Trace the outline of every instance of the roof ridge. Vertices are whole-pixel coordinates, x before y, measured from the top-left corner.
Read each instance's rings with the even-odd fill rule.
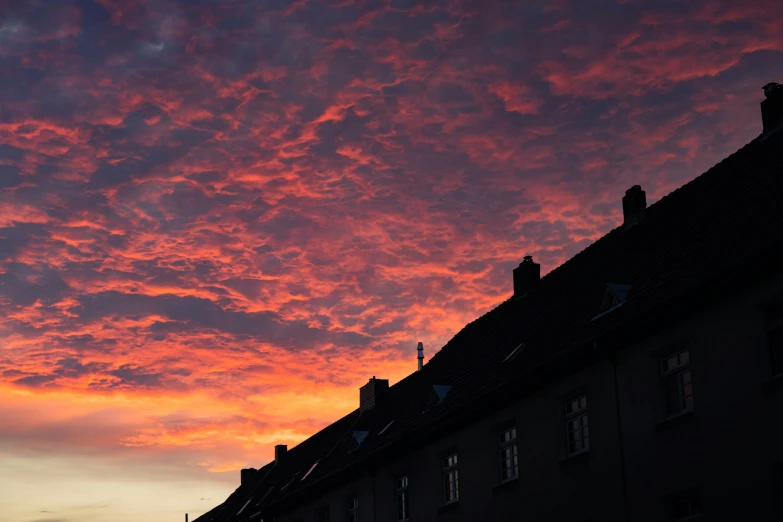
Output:
[[[763,137],[763,133],[733,152],[708,169],[684,184],[676,188],[663,196],[644,210],[644,214],[648,213],[650,209],[660,205],[663,201],[672,202],[672,196],[686,192],[692,189],[694,184],[704,180],[706,176],[717,169],[722,165],[741,154],[746,153],[748,148],[758,143]],[[576,261],[582,259],[589,251],[594,251],[596,246],[606,244],[606,239],[613,238],[623,227],[622,223],[611,229],[571,257],[542,276],[540,284],[544,284],[547,279],[551,281],[553,276],[564,273],[566,268],[576,266]],[[523,300],[524,296],[516,296],[512,295],[466,325],[458,331],[432,356],[430,360],[434,359],[446,349],[461,334],[478,323],[488,320],[489,316],[506,306]]]

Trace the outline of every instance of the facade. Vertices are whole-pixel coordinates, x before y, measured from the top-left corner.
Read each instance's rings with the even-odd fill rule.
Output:
[[[783,203],[783,88],[769,84],[762,104],[763,134],[701,176],[648,207],[641,186],[631,187],[623,199],[624,223],[542,279],[538,265],[528,256],[513,273],[514,296],[466,327],[418,371],[391,387],[383,380],[372,378],[360,391],[360,408],[290,450],[278,445],[275,460],[258,470],[243,470],[240,487],[221,505],[199,518],[198,522],[423,521],[622,521],[779,519],[783,476]]]

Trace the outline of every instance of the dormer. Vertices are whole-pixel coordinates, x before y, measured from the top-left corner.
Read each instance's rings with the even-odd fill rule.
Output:
[[[600,306],[598,315],[592,318],[591,321],[597,319],[623,305],[626,301],[631,289],[631,285],[613,283],[609,283],[606,287]]]
[[[430,410],[438,406],[443,402],[453,386],[447,385],[433,385],[430,394],[428,403],[425,412]]]

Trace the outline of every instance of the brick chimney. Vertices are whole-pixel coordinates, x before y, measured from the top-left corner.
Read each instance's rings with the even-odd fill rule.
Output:
[[[287,445],[276,445],[275,448],[275,464],[279,464],[284,455],[287,453]]]
[[[517,268],[513,270],[514,298],[523,295],[540,281],[540,264],[533,262],[532,256],[524,256],[523,261]]]
[[[374,375],[369,381],[369,382],[360,388],[360,411],[365,411],[371,409],[382,400],[389,388],[389,381],[382,379],[376,379]]]
[[[763,87],[766,100],[761,101],[761,107],[763,127],[764,134],[777,130],[783,126],[783,85],[774,82],[768,84]]]
[[[635,185],[626,191],[625,195],[622,200],[624,219],[624,224],[629,224],[635,219],[647,208],[646,195],[645,191],[643,191],[640,185]]]

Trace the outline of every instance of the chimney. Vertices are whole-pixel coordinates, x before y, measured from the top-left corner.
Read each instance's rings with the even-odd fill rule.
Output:
[[[783,127],[783,85],[774,82],[766,85],[763,88],[766,99],[761,102],[761,107],[763,127],[763,131],[765,134],[776,130]]]
[[[424,358],[423,351],[424,350],[422,342],[418,342],[417,348],[418,356],[417,354],[418,363],[418,367],[417,371],[421,371],[423,367],[423,362]]]
[[[389,380],[377,379],[373,376],[369,381],[369,382],[360,388],[360,411],[362,412],[371,409],[382,400],[389,387]]]
[[[256,476],[257,470],[253,468],[241,469],[241,479],[240,483],[243,487],[253,481],[254,477]]]
[[[524,256],[523,262],[513,271],[514,297],[522,296],[539,282],[540,278],[540,264],[533,262],[532,256]]]
[[[639,216],[647,207],[646,194],[642,189],[640,185],[635,185],[626,191],[626,193],[622,200],[624,219],[624,224],[629,224]]]
[[[275,464],[279,464],[283,456],[286,454],[287,450],[287,445],[275,445]]]

